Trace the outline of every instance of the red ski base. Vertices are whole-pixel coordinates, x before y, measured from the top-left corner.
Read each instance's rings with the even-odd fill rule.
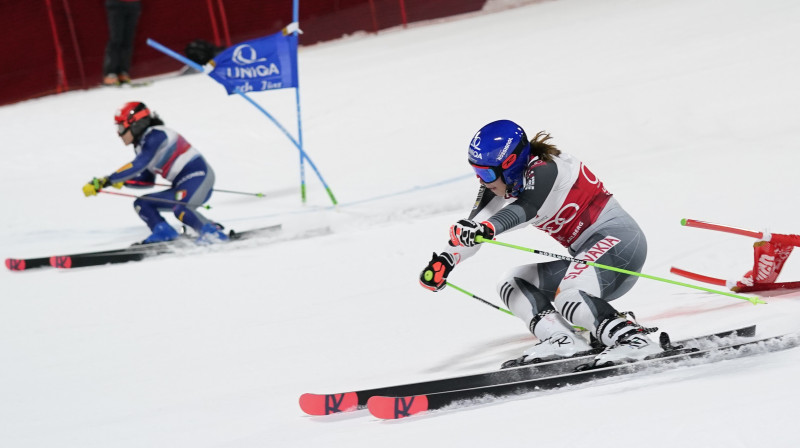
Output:
[[[70,269],[72,266],[72,256],[54,256],[50,258],[50,265],[55,268],[66,269]]]
[[[358,398],[356,393],[352,392],[338,394],[314,394],[306,393],[300,396],[299,402],[301,409],[307,414],[316,416],[327,415],[353,410],[358,407]]]
[[[15,271],[26,270],[26,264],[24,259],[13,259],[9,258],[5,260],[5,266],[10,270]]]
[[[428,410],[428,399],[426,395],[418,395],[409,397],[394,397],[374,396],[369,398],[367,406],[371,414],[377,418],[389,420],[402,418],[417,414]]]

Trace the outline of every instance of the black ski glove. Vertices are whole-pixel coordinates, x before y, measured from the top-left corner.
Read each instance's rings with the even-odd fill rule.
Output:
[[[434,252],[431,260],[422,272],[420,276],[420,284],[425,288],[435,292],[439,291],[445,287],[447,277],[455,266],[455,259],[451,254],[444,252],[441,255]]]

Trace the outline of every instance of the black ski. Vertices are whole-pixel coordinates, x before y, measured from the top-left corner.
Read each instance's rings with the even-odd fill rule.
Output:
[[[230,240],[234,241],[239,240],[248,239],[260,236],[271,234],[281,230],[282,226],[280,223],[275,225],[259,228],[238,232],[232,229],[228,235]]]
[[[353,410],[365,407],[372,396],[409,396],[430,394],[450,390],[475,388],[503,383],[512,383],[572,372],[579,366],[593,359],[594,354],[586,355],[510,368],[485,373],[400,385],[333,394],[303,394],[299,399],[301,410],[310,415],[325,415]],[[752,326],[688,339],[676,342],[676,345],[683,345],[689,347],[698,347],[726,337],[753,337],[756,327]]]
[[[51,266],[61,268],[68,268],[73,267],[72,261],[81,258],[87,258],[87,265],[105,264],[105,262],[97,263],[96,260],[107,258],[119,262],[143,259],[144,255],[137,252],[129,248],[94,252],[90,252],[67,255],[22,259],[15,259],[9,258],[5,260],[5,264],[8,269],[14,271],[19,271]]]
[[[192,238],[187,235],[182,235],[176,240],[162,243],[144,244],[135,244],[125,248],[94,252],[90,252],[46,257],[23,259],[5,259],[7,269],[14,271],[19,271],[49,266],[62,269],[68,269],[109,264],[125,263],[131,261],[139,261],[145,258],[174,252],[181,247],[187,244],[192,244]],[[275,232],[281,229],[281,224],[239,232],[231,230],[228,238],[232,241],[243,240]]]
[[[505,396],[518,395],[540,390],[549,390],[583,384],[596,380],[645,372],[655,373],[685,365],[695,365],[754,355],[761,353],[788,349],[800,345],[800,336],[795,333],[752,341],[727,343],[723,345],[692,350],[687,348],[677,349],[673,353],[640,361],[519,381],[487,385],[480,387],[458,389],[427,394],[419,394],[408,396],[375,396],[369,399],[368,408],[374,416],[384,419],[398,419],[429,410],[439,409],[467,400],[490,400]]]

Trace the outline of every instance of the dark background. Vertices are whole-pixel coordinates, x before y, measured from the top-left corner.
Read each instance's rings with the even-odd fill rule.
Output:
[[[0,28],[0,105],[65,91],[95,87],[101,83],[103,55],[108,36],[108,29],[104,0],[0,0],[0,16],[4,22]],[[220,47],[277,32],[292,21],[292,0],[142,0],[131,71],[133,79],[176,71],[182,68],[182,64],[148,46],[146,40],[151,38],[182,54],[187,44],[196,39],[204,39]],[[487,0],[300,0],[300,45],[308,45],[337,38],[359,31],[372,32],[404,24],[479,10]]]

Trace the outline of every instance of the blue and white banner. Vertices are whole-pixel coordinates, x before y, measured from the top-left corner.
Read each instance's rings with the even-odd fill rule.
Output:
[[[215,57],[213,61],[213,70],[207,74],[224,85],[229,94],[290,88],[298,86],[297,61],[297,52],[298,38],[296,33],[286,34],[283,30],[272,35],[240,43],[229,48]]]

